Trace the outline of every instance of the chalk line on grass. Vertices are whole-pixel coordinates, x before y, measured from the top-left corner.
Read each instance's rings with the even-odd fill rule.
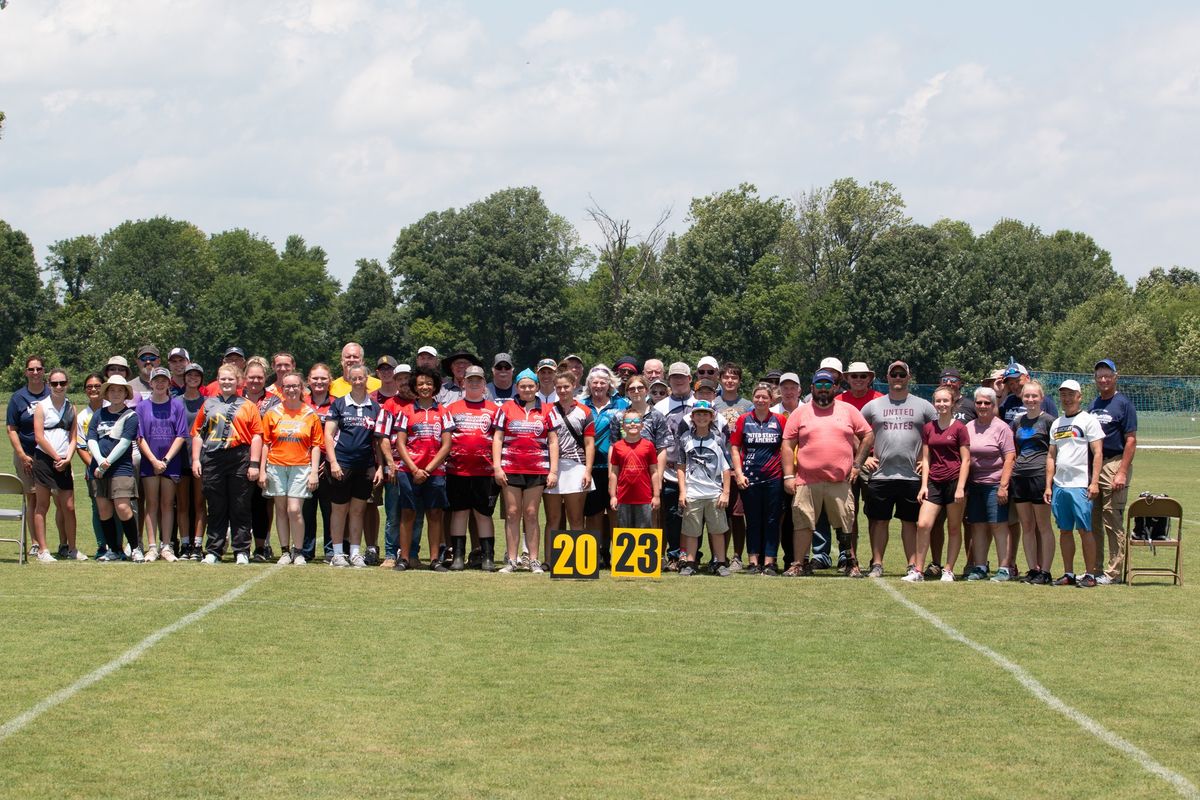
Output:
[[[172,634],[202,619],[212,612],[237,599],[256,584],[278,571],[282,565],[276,565],[255,575],[243,583],[180,619],[152,633],[116,658],[80,678],[71,684],[45,698],[24,712],[0,726],[0,743],[19,732],[46,712],[69,700],[80,692],[140,658],[146,651]]]
[[[1200,800],[1200,790],[1184,776],[1161,764],[1148,753],[1105,727],[1093,718],[1065,703],[1021,666],[992,649],[971,639],[922,606],[906,597],[896,588],[881,580],[875,580],[876,584],[901,604],[948,637],[969,647],[984,656],[1009,673],[1032,695],[1085,730],[1100,741],[1132,759],[1147,772],[1171,784],[1179,795],[1190,800]]]

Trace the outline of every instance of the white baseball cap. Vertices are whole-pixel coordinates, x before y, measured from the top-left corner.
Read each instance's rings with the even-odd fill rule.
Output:
[[[711,356],[705,356],[699,360],[697,368],[706,367],[710,367],[714,369],[719,369],[719,364],[716,359]]]
[[[798,386],[800,383],[800,378],[795,372],[785,372],[780,376],[779,383],[781,384],[788,381],[795,382]]]
[[[827,369],[834,370],[839,374],[843,373],[842,363],[837,357],[827,357],[820,362],[819,369]]]
[[[1069,390],[1077,392],[1081,392],[1081,385],[1077,380],[1069,379],[1062,382],[1059,387],[1059,390]]]

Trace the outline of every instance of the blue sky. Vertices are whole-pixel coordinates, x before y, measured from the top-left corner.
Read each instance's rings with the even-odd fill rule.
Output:
[[[346,281],[358,257],[386,258],[399,230],[429,211],[463,205],[508,185],[538,185],[552,209],[574,222],[584,243],[597,238],[583,214],[591,196],[611,213],[648,228],[663,208],[674,208],[669,227],[682,231],[689,199],[753,181],[764,195],[790,197],[843,176],[894,182],[918,223],[958,217],[980,231],[1009,216],[1050,230],[1083,230],[1112,252],[1116,269],[1132,279],[1158,265],[1199,267],[1191,228],[1200,211],[1194,138],[1200,125],[1200,7],[1157,3],[1147,12],[1116,4],[818,4],[377,3],[366,0],[151,2],[144,0],[14,0],[0,15],[0,107],[9,115],[0,149],[0,217],[31,235],[40,258],[57,238],[103,232],[124,220],[163,214],[192,221],[209,232],[244,226],[278,244],[294,232],[329,251],[333,274]]]

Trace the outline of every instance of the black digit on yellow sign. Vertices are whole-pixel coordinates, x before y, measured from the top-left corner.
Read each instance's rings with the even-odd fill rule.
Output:
[[[598,561],[598,541],[595,533],[588,531],[552,531],[550,560],[551,566],[551,577],[558,579],[599,579]]]
[[[613,530],[612,551],[613,556],[611,572],[614,577],[643,578],[661,578],[662,533],[661,529],[638,529],[618,528]]]

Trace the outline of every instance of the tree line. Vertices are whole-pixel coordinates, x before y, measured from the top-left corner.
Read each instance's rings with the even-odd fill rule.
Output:
[[[292,234],[281,248],[244,228],[209,234],[189,222],[162,217],[123,222],[102,235],[85,234],[51,243],[40,260],[27,236],[0,219],[0,357],[6,386],[19,385],[24,355],[36,352],[78,374],[96,369],[114,354],[130,355],[143,343],[187,346],[194,358],[211,368],[230,344],[264,355],[289,349],[301,364],[335,360],[343,341],[359,340],[370,355],[390,353],[405,361],[424,343],[445,351],[464,346],[485,356],[507,350],[521,363],[574,351],[594,363],[627,354],[693,362],[706,353],[737,361],[755,375],[774,368],[807,369],[827,354],[878,366],[903,356],[922,380],[951,364],[976,377],[1011,356],[1042,369],[1086,372],[1099,357],[1113,357],[1126,374],[1200,374],[1200,273],[1180,267],[1154,269],[1132,287],[1113,268],[1110,256],[1086,233],[1063,230],[1048,235],[1033,225],[1005,218],[978,235],[964,222],[944,218],[928,226],[912,222],[894,185],[846,178],[789,199],[763,196],[750,183],[690,201],[682,233],[666,233],[673,210],[665,209],[646,232],[594,202],[587,210],[600,242],[588,248],[566,218],[549,210],[536,187],[508,187],[458,209],[431,212],[400,231],[386,262],[363,257],[345,288],[331,276],[326,251]]]

